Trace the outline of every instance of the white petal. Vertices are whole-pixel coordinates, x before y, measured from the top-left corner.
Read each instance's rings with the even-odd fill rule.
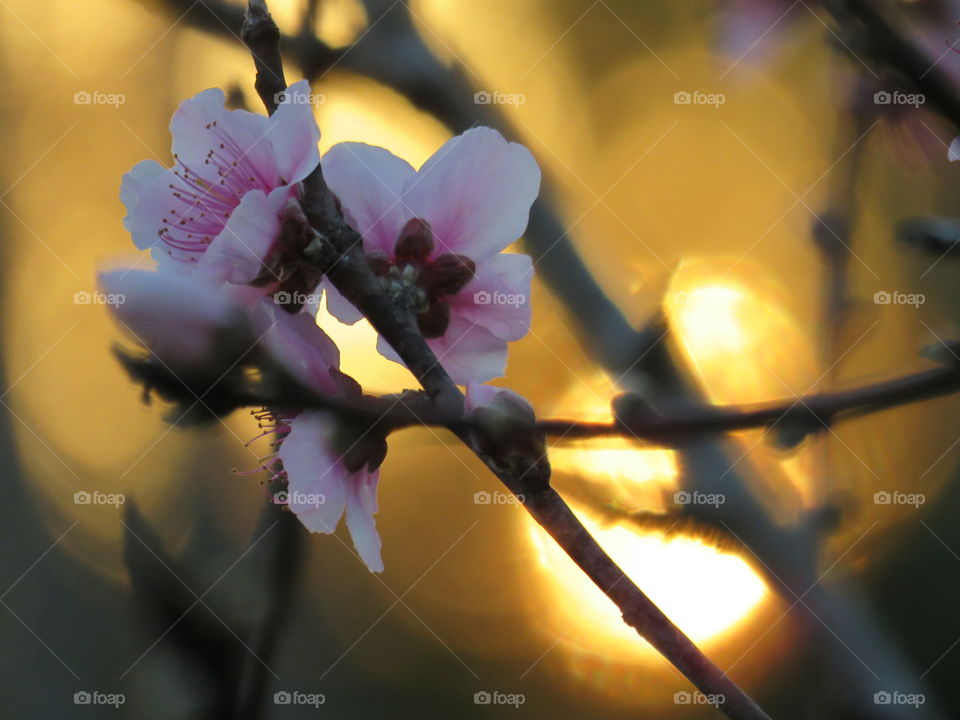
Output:
[[[363,470],[354,474],[348,491],[346,521],[357,553],[372,572],[382,572],[384,567],[381,557],[381,540],[377,531],[373,514],[377,511],[376,491],[379,475],[379,470],[372,473]]]
[[[170,210],[179,209],[172,194],[171,183],[178,186],[179,182],[173,172],[148,159],[139,163],[123,176],[120,193],[120,197],[127,210],[127,214],[123,220],[124,227],[130,232],[135,246],[140,249],[152,249],[152,255],[158,262],[168,256],[167,249],[157,233],[164,227],[163,218],[169,218]]]
[[[351,302],[347,300],[331,282],[325,277],[320,286],[325,294],[326,300],[326,311],[344,324],[352,325],[362,319],[363,315]]]
[[[280,174],[287,183],[295,183],[304,179],[320,162],[318,144],[320,137],[320,132],[314,117],[308,80],[301,80],[288,87],[285,93],[285,99],[270,118],[268,135]]]
[[[291,431],[282,441],[278,454],[287,475],[289,506],[298,516],[303,525],[313,532],[328,534],[334,532],[346,505],[350,476],[331,445],[334,433],[333,420],[321,413],[304,412],[291,421]],[[322,496],[323,501],[316,502]]]
[[[252,165],[256,170],[259,185],[264,189],[271,189],[283,184],[271,143],[276,126],[268,122],[267,116],[243,110],[226,110],[224,93],[218,88],[205,90],[181,103],[171,120],[170,129],[173,139],[173,152],[190,171],[215,184],[220,182],[217,165],[208,161],[208,155],[212,150],[227,166],[234,160],[241,160],[244,164],[235,172],[245,176],[247,166]]]

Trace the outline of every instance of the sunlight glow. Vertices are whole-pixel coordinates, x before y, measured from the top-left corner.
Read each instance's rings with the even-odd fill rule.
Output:
[[[694,536],[682,527],[672,532],[632,525],[625,514],[643,512],[656,516],[669,510],[680,472],[676,452],[618,438],[605,438],[550,449],[556,487],[604,548],[666,614],[696,641],[707,644],[720,638],[746,620],[769,594],[765,581],[746,561],[707,538]],[[575,663],[591,657],[625,667],[657,663],[657,654],[625,624],[616,608],[532,519],[525,526],[540,569],[540,618],[547,633],[560,637],[559,643]],[[559,403],[556,412],[596,420],[610,420],[609,399],[617,390],[607,375],[599,374],[588,382],[579,383]]]
[[[690,262],[679,269],[666,296],[665,310],[685,360],[692,366],[708,401],[719,404],[750,404],[812,392],[821,373],[817,359],[817,346],[785,303],[780,288],[764,286],[764,276],[753,270],[738,273],[730,272],[728,263],[713,265]],[[790,456],[770,445],[759,430],[740,435],[772,498],[779,498],[781,508],[800,510],[815,503],[816,490],[809,479],[817,475],[818,450],[817,438],[811,438],[802,451]],[[769,510],[779,512],[772,504]]]
[[[743,559],[731,553],[721,551],[704,540],[680,536],[667,539],[657,532],[638,532],[624,525],[603,526],[581,510],[577,514],[586,527],[620,566],[680,628],[698,643],[708,643],[732,629],[769,594],[764,581]],[[531,522],[529,529],[531,540],[537,549],[540,565],[555,585],[551,605],[557,604],[567,626],[576,623],[565,637],[581,651],[635,659],[649,659],[653,654],[652,648],[624,623],[617,609],[596,586],[586,580],[582,572],[543,530]]]
[[[367,393],[394,393],[406,387],[414,387],[416,382],[411,373],[404,367],[383,357],[377,350],[377,333],[365,318],[352,325],[343,324],[326,311],[326,298],[323,303],[317,314],[317,323],[334,341],[340,350],[341,356],[341,369],[356,379]]]

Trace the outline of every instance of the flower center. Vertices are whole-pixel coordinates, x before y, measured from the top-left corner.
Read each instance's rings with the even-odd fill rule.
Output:
[[[458,294],[477,272],[475,262],[467,256],[445,253],[432,257],[435,247],[432,230],[426,219],[414,218],[406,223],[398,236],[392,258],[377,250],[366,255],[373,272],[379,277],[386,293],[396,301],[415,312],[419,329],[425,338],[436,338],[442,336],[448,327],[450,319],[449,297]]]

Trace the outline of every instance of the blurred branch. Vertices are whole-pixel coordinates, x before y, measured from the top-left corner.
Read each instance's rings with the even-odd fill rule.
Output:
[[[960,392],[960,341],[951,341],[938,346],[951,364],[845,390],[807,395],[747,406],[681,406],[669,414],[660,415],[639,395],[625,393],[613,399],[615,422],[595,422],[566,419],[543,419],[530,424],[531,431],[569,441],[603,437],[620,436],[678,448],[705,436],[783,425],[791,427],[792,444],[798,444],[807,435],[824,430],[839,421]],[[211,388],[200,384],[207,406],[217,409],[217,414],[226,414],[242,407],[269,407],[297,411],[305,409],[331,411],[343,420],[385,433],[416,426],[446,427],[457,434],[491,431],[488,421],[463,415],[461,393],[454,394],[445,372],[432,370],[420,379],[424,385],[433,388],[433,395],[412,391],[387,396],[336,397],[319,394],[299,383],[275,362],[260,360],[261,379],[253,386],[227,381]],[[166,401],[188,401],[195,397],[184,383],[164,365],[148,358],[117,352],[132,378],[148,390],[157,390]],[[425,356],[414,364],[427,365],[426,355],[410,328],[392,326],[393,312],[376,320],[389,336],[398,334],[406,352]],[[443,396],[462,408],[451,413],[434,399]],[[344,283],[355,281],[354,271],[336,276]],[[380,311],[380,305],[361,300],[372,314]],[[238,372],[241,383],[245,376]]]
[[[903,219],[898,225],[895,233],[898,240],[904,244],[912,246],[941,257],[956,256],[958,247],[960,243],[960,219],[934,216],[920,216]]]
[[[306,549],[305,540],[306,534],[297,517],[284,506],[268,503],[263,510],[253,536],[253,542],[269,533],[269,543],[259,549],[262,557],[260,577],[256,579],[261,600],[258,621],[250,630],[250,644],[252,651],[245,655],[245,665],[239,686],[243,691],[242,711],[238,716],[240,720],[255,720],[263,716],[269,691],[268,670],[282,635],[282,629],[291,612],[292,598],[295,591]]]
[[[198,586],[188,567],[166,553],[161,542],[132,501],[124,507],[124,559],[129,575],[132,594],[136,607],[150,618],[157,629],[169,637],[184,657],[196,664],[192,671],[200,670],[209,678],[214,688],[215,703],[207,716],[212,719],[237,716],[240,702],[236,685],[243,662],[238,650],[238,643],[222,623],[209,621],[203,613],[213,613],[202,599],[191,588]]]
[[[960,94],[952,81],[937,66],[937,61],[929,57],[900,31],[886,15],[883,8],[888,3],[879,3],[875,0],[830,0],[824,4],[836,21],[853,52],[862,52],[887,67],[897,71],[909,81],[946,118],[960,130]]]

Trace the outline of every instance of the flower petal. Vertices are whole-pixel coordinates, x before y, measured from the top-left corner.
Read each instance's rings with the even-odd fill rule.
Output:
[[[476,325],[461,317],[451,317],[450,324],[442,337],[426,340],[441,364],[456,384],[463,385],[473,381],[486,382],[502,376],[505,372],[507,359],[507,343],[482,326]],[[378,336],[377,349],[382,356],[404,366],[403,361],[392,347],[382,336]]]
[[[464,385],[472,381],[485,382],[502,376],[505,372],[507,360],[507,343],[482,326],[476,325],[460,317],[451,317],[450,324],[442,337],[428,340],[428,344],[436,355],[439,361],[457,384]]]
[[[280,175],[288,183],[295,183],[304,179],[320,162],[318,144],[320,137],[320,132],[314,117],[308,80],[301,80],[287,88],[284,100],[269,120],[270,125],[268,136]]]
[[[247,184],[248,177],[252,175],[255,181],[249,186],[269,190],[285,183],[281,176],[271,142],[277,128],[266,116],[243,110],[226,110],[224,93],[218,87],[203,91],[181,103],[171,120],[170,131],[173,137],[173,151],[179,162],[192,173],[215,185],[223,183],[220,171],[223,167],[234,168],[230,173],[235,183]],[[219,162],[213,162],[210,156],[212,150]]]
[[[288,313],[269,299],[264,299],[258,309],[257,320],[263,343],[271,354],[299,381],[321,393],[340,394],[340,387],[331,376],[330,369],[338,369],[340,360],[339,350],[333,340],[317,325],[314,317],[306,312],[292,314]]]
[[[291,429],[280,445],[278,456],[287,475],[289,507],[311,532],[330,534],[334,532],[346,505],[351,475],[340,460],[332,446],[335,430],[334,421],[325,413],[303,412],[289,422]],[[321,503],[318,496],[323,498]]]
[[[244,195],[239,205],[231,214],[222,232],[214,238],[199,261],[198,270],[223,282],[238,284],[250,283],[262,273],[264,260],[278,238],[280,230],[279,212],[286,200],[295,194],[295,187],[287,185],[277,188],[268,195],[261,190],[252,190]]]
[[[139,163],[123,176],[120,193],[120,197],[127,210],[127,214],[123,221],[124,226],[130,233],[135,246],[140,249],[151,249],[151,256],[160,264],[170,262],[169,249],[161,240],[159,233],[164,227],[164,219],[169,217],[171,210],[177,209],[170,185],[180,186],[179,180],[172,171],[164,168],[154,161],[148,160]],[[200,253],[184,252],[177,255],[186,259],[199,257]]]
[[[466,255],[479,262],[498,253],[521,236],[527,225],[530,208],[539,193],[540,171],[530,152],[522,145],[507,142],[497,131],[484,127],[472,129],[449,140],[420,168],[416,178],[408,180],[403,199],[413,211],[413,216],[424,218],[431,224],[437,245],[435,254],[450,253]]]
[[[461,292],[449,299],[452,315],[457,315],[486,328],[499,338],[508,341],[517,341],[528,333],[531,321],[531,306],[530,299],[533,270],[531,257],[520,254],[500,254],[479,265],[474,277]]]
[[[352,538],[355,549],[360,557],[372,572],[383,572],[384,566],[381,557],[381,540],[377,531],[373,515],[377,510],[376,490],[379,478],[379,470],[372,472],[362,470],[352,476],[347,496],[346,522]]]
[[[467,385],[465,395],[465,414],[470,415],[475,409],[483,407],[487,408],[494,407],[498,397],[504,395],[524,405],[532,410],[532,406],[524,397],[509,389],[481,383],[472,382]]]
[[[382,148],[353,142],[334,145],[323,157],[322,164],[324,175],[330,188],[339,199],[349,222],[362,235],[365,251],[379,250],[392,256],[395,243],[404,224],[412,215],[402,202],[403,187],[411,179],[416,177],[416,171],[405,161]]]
[[[362,319],[363,315],[350,301],[346,299],[332,283],[325,276],[320,286],[326,297],[326,311],[344,324],[352,325]]]
[[[103,291],[118,299],[112,307],[113,314],[130,334],[166,364],[175,368],[196,369],[191,367],[208,361],[213,357],[225,330],[237,329],[247,333],[244,317],[240,310],[214,287],[188,276],[171,273],[160,273],[129,269],[104,272],[99,275],[99,284]]]

